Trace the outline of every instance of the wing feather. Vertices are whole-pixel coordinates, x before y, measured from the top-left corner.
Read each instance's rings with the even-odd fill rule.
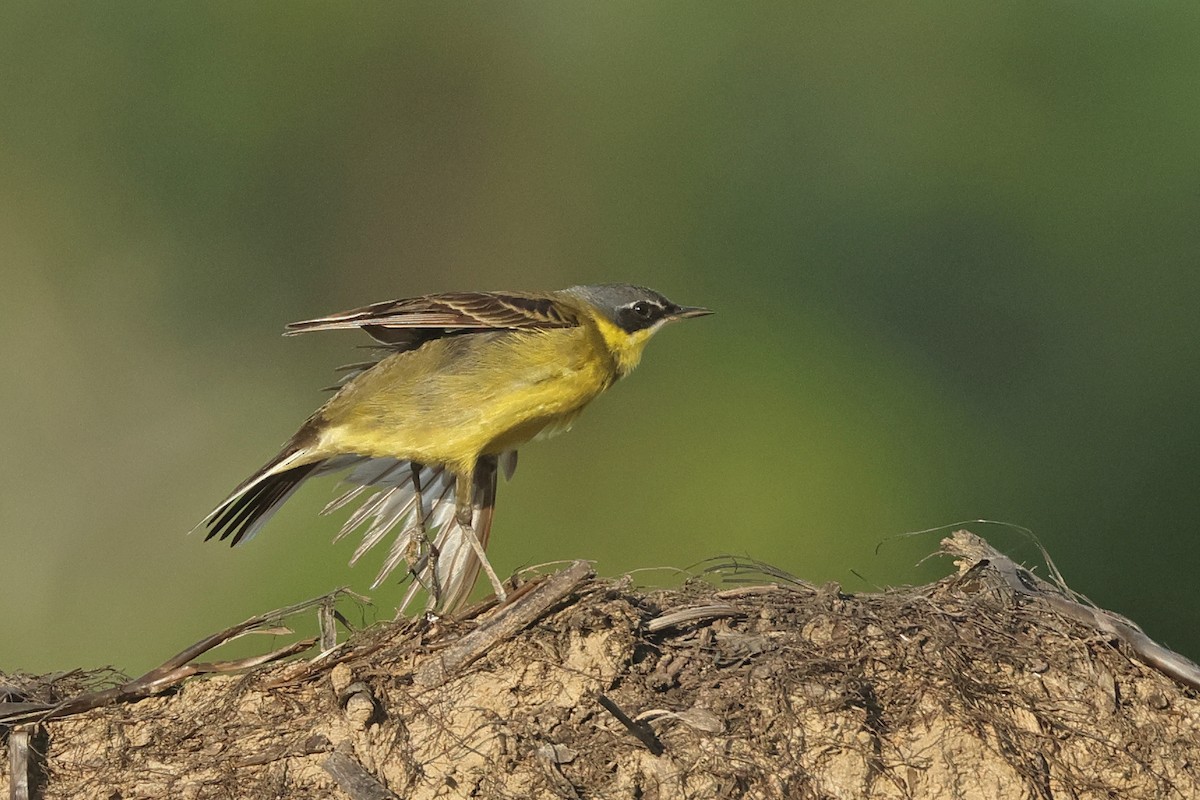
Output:
[[[455,331],[573,327],[581,323],[574,310],[552,297],[520,292],[461,292],[436,294],[374,304],[313,319],[295,322],[286,326],[285,335],[294,335],[311,331],[359,328],[386,345],[408,349]]]
[[[362,537],[351,558],[352,564],[377,546],[392,532],[398,530],[371,588],[384,582],[405,561],[414,580],[402,601],[401,610],[407,609],[423,587],[429,594],[427,608],[450,613],[468,599],[482,565],[464,535],[455,513],[455,477],[441,465],[423,465],[420,472],[421,506],[427,539],[420,536],[417,524],[417,497],[413,486],[413,462],[390,458],[360,458],[352,467],[343,480],[352,487],[327,505],[322,513],[334,512],[367,495],[344,523],[335,540],[361,529]],[[490,533],[499,464],[497,457],[482,458],[474,479],[472,526],[485,548]]]
[[[482,565],[466,538],[463,529],[456,520],[453,498],[442,503],[432,511],[430,529],[437,531],[431,551],[437,553],[436,572],[431,568],[428,554],[417,563],[416,574],[425,578],[425,588],[429,590],[428,580],[437,579],[427,604],[427,610],[440,610],[450,613],[466,602],[474,586]],[[472,504],[472,527],[485,550],[489,540],[493,516],[498,473],[496,458],[485,458],[478,464],[473,483]],[[419,590],[415,581],[405,594],[400,606],[403,611],[412,603]]]

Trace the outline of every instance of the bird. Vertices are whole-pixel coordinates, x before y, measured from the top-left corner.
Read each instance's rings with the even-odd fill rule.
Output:
[[[376,588],[404,561],[413,580],[400,607],[404,612],[422,587],[428,592],[426,611],[451,612],[465,603],[482,567],[500,603],[506,602],[506,591],[486,556],[500,471],[511,479],[521,445],[568,430],[583,408],[638,365],[647,341],[667,323],[712,313],[708,308],[678,305],[654,290],[629,284],[579,285],[556,291],[448,292],[378,303],[286,325],[284,336],[320,331],[360,329],[375,341],[375,358],[338,368],[343,374],[329,400],[310,416],[274,457],[240,484],[196,528],[207,528],[205,539],[227,540],[235,546],[253,538],[281,506],[309,479],[340,472],[351,487],[322,510],[326,514],[365,498],[349,516],[334,541],[362,527],[364,536],[351,558],[351,566],[399,525],[400,529],[371,587]]]

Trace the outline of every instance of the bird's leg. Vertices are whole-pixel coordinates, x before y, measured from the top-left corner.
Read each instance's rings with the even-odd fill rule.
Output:
[[[423,465],[415,462],[410,462],[414,492],[415,514],[415,521],[412,527],[415,537],[419,537],[421,544],[429,548],[429,555],[427,568],[430,576],[430,580],[428,589],[431,597],[431,605],[435,605],[440,600],[441,590],[438,578],[438,551],[435,543],[429,540],[428,534],[425,526],[426,515],[423,500],[420,476]]]
[[[475,470],[465,475],[460,472],[456,477],[456,521],[462,529],[464,536],[474,551],[490,581],[499,603],[504,604],[507,599],[507,594],[501,582],[490,563],[484,549],[473,528],[474,507],[473,503],[474,483],[473,474]]]

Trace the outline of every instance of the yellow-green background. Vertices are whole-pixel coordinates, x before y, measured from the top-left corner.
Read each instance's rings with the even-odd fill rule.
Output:
[[[947,565],[915,565],[938,537],[875,545],[893,534],[983,516],[1033,527],[1074,587],[1193,657],[1199,655],[1200,383],[1200,7],[1193,3],[221,3],[27,3],[0,10],[0,670],[53,670],[107,664],[138,671],[221,626],[344,584],[365,591],[379,558],[349,569],[350,540],[329,546],[339,521],[314,515],[334,491],[329,481],[306,488],[252,545],[233,551],[184,533],[289,436],[363,337],[348,333],[283,340],[283,323],[369,302],[440,290],[560,287],[580,282],[637,281],[719,314],[667,330],[650,346],[642,369],[591,408],[570,435],[526,448],[515,482],[502,486],[492,554],[500,572],[555,559],[595,558],[602,573],[689,564],[725,552],[754,556],[815,581],[840,580],[850,589],[931,579]],[[1037,551],[1009,529],[978,527],[1004,549],[1033,563]],[[375,593],[385,615],[399,588]]]

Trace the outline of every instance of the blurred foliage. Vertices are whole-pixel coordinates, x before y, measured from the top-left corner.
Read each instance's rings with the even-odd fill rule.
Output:
[[[182,535],[296,428],[361,336],[280,339],[284,322],[374,301],[451,288],[556,288],[580,282],[631,280],[720,313],[662,333],[638,373],[596,404],[568,436],[525,449],[518,478],[502,488],[492,553],[501,572],[554,559],[593,557],[603,572],[689,565],[720,552],[753,556],[815,581],[842,580],[850,590],[929,579],[946,566],[918,562],[939,537],[893,535],[985,516],[1032,527],[1074,587],[1196,658],[1197,564],[1200,289],[1200,8],[1192,4],[606,4],[22,3],[0,10],[0,364],[4,371],[0,668],[45,671],[108,663],[138,671],[225,624],[347,584],[365,591],[377,562],[346,567],[353,543],[328,544],[338,522],[314,516],[333,486],[308,487],[251,546],[234,551]],[[999,548],[1036,564],[1037,549],[1009,527],[975,526]],[[391,586],[374,596],[384,617],[401,592]]]

